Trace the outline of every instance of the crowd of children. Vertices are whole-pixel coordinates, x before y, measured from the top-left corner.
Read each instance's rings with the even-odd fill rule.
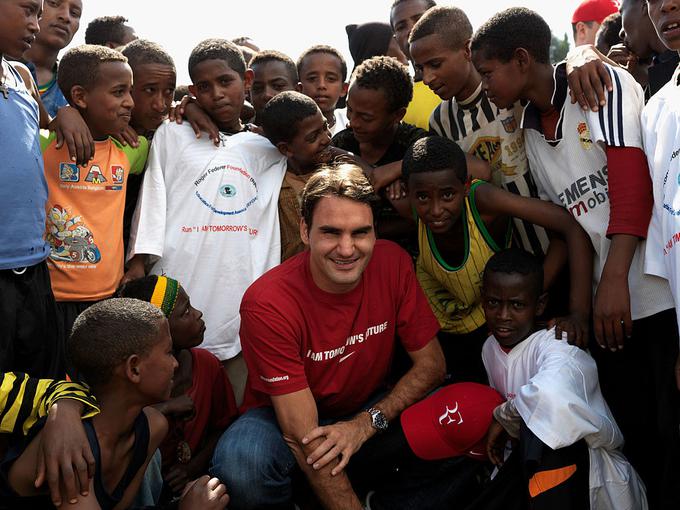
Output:
[[[678,68],[657,93],[642,90],[635,76],[589,46],[551,63],[551,29],[537,13],[519,6],[495,14],[475,30],[463,10],[426,0],[393,0],[388,22],[346,26],[354,71],[336,48],[316,43],[295,59],[276,50],[260,50],[248,39],[208,38],[196,44],[187,62],[191,83],[176,103],[176,62],[159,44],[138,37],[122,15],[99,18],[87,26],[86,43],[59,54],[80,27],[82,0],[0,0],[0,151],[6,172],[0,195],[8,213],[0,228],[5,240],[0,251],[0,509],[69,505],[74,508],[405,508],[526,509],[677,509],[680,443],[680,266],[677,255],[680,171],[680,78]],[[638,23],[657,31],[659,51],[680,52],[680,0],[648,0]],[[375,342],[385,331],[398,338],[380,339],[384,356],[368,364],[351,346]],[[633,2],[622,2],[623,30],[634,33]],[[580,13],[609,9],[610,0],[584,0]],[[276,439],[252,437],[265,420]],[[373,326],[370,320],[389,308],[390,319]],[[603,100],[589,109],[587,94]],[[326,308],[329,317],[304,317]],[[255,424],[253,408],[267,416]]]

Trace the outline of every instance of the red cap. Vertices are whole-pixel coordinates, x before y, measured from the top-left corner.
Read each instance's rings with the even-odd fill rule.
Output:
[[[464,455],[483,460],[487,458],[485,440],[485,436],[492,419],[493,410],[504,401],[500,394],[491,387],[475,383],[457,383],[443,388],[430,396],[406,409],[401,416],[401,424],[407,440],[413,452],[419,457],[426,460],[434,460]]]
[[[619,0],[583,0],[574,12],[572,19],[572,24],[580,22],[596,21],[600,25],[604,19],[611,14],[618,12],[619,6]]]

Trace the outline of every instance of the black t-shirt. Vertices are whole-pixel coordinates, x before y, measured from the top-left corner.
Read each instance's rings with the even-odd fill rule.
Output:
[[[416,141],[429,135],[427,131],[418,127],[402,122],[401,122],[397,129],[393,142],[379,161],[373,166],[380,166],[402,160],[407,149]],[[332,140],[332,145],[339,148],[361,156],[359,143],[356,139],[351,129],[347,128],[337,133]]]

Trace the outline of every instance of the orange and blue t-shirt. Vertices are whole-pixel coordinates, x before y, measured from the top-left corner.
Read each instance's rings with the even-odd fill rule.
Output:
[[[96,142],[94,158],[85,166],[78,166],[70,160],[67,147],[56,148],[56,137],[52,132],[48,137],[40,136],[49,193],[46,208],[46,237],[51,249],[48,263],[53,292],[57,301],[97,301],[113,295],[124,273],[123,220],[127,182],[129,174],[139,174],[143,172],[149,148],[148,140],[140,136],[138,148],[124,146],[112,138]]]

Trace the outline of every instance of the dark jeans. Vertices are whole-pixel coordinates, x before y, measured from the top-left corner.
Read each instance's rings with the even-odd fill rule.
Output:
[[[459,501],[470,498],[470,490],[476,483],[475,474],[480,464],[466,458],[429,462],[418,459],[409,449],[398,420],[394,420],[387,432],[374,436],[353,456],[348,466],[348,473],[356,493],[361,494],[373,488],[377,492],[371,500],[371,509],[417,509],[421,510],[447,508]],[[216,446],[210,470],[211,475],[219,478],[228,487],[231,499],[229,508],[233,510],[254,509],[292,509],[293,491],[293,480],[300,472],[292,452],[284,441],[272,407],[249,409],[223,435]]]
[[[680,395],[675,384],[674,367],[678,354],[678,333],[675,309],[670,309],[646,318],[634,321],[632,338],[625,340],[624,349],[616,352],[605,351],[596,345],[591,345],[591,353],[597,362],[602,392],[626,440],[622,451],[646,484],[650,509],[677,509],[680,505],[676,486],[680,480],[680,440],[679,425]]]
[[[56,325],[56,308],[47,266],[44,261],[36,265],[16,270],[0,270],[0,371],[5,372],[10,371],[25,372],[35,377],[52,378],[63,378],[65,374],[64,355],[64,344],[60,342]]]

